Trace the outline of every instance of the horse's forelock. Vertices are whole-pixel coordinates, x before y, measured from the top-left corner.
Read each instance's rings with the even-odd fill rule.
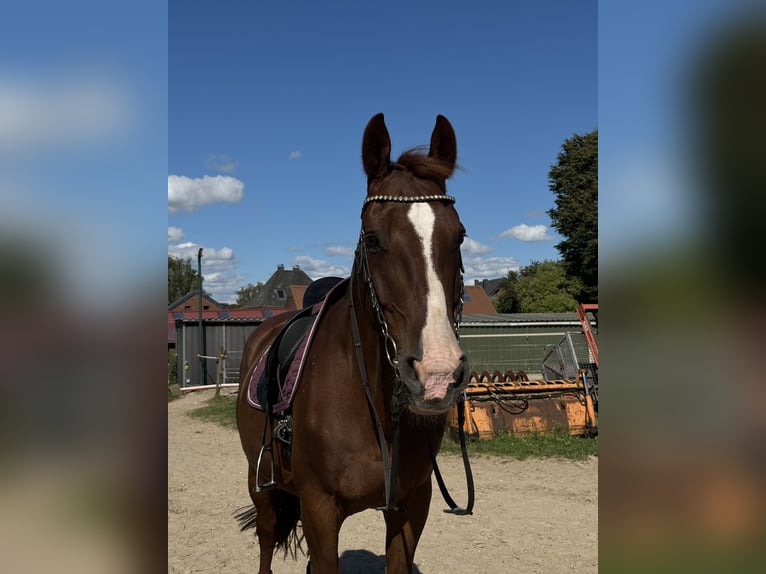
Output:
[[[450,177],[454,170],[455,166],[449,163],[428,155],[426,147],[422,146],[407,150],[401,154],[394,165],[398,165],[409,171],[415,176],[419,178],[432,180],[438,182],[442,182]]]

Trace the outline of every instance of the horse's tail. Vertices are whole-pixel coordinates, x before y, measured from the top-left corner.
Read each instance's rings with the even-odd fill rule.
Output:
[[[275,549],[280,549],[284,551],[285,556],[289,553],[293,559],[296,559],[298,551],[305,555],[306,553],[302,546],[304,535],[298,532],[298,523],[300,519],[300,502],[298,497],[283,491],[276,489],[269,493],[277,517]],[[233,517],[239,522],[241,532],[255,527],[257,512],[255,505],[240,508]]]
[[[257,512],[254,505],[250,505],[239,509],[234,515],[235,519],[239,522],[241,532],[251,528],[255,528]]]

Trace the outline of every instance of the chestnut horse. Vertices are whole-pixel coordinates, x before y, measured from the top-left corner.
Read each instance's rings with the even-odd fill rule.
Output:
[[[390,160],[391,143],[382,113],[369,120],[363,136],[362,157],[367,179],[367,195],[361,208],[362,229],[350,278],[336,286],[316,325],[292,404],[286,412],[268,414],[250,405],[245,387],[258,361],[293,314],[281,314],[264,321],[247,341],[240,372],[243,378],[237,406],[237,425],[249,466],[248,485],[254,506],[238,514],[242,529],[255,526],[260,548],[260,574],[269,574],[275,547],[294,553],[300,543],[295,530],[300,519],[313,574],[339,572],[338,537],[344,518],[369,508],[383,510],[386,527],[385,555],[388,573],[411,573],[417,544],[427,520],[431,497],[432,458],[438,452],[445,429],[447,411],[462,398],[470,373],[456,334],[462,308],[463,279],[460,247],[466,233],[444,184],[455,169],[457,150],[454,130],[447,119],[438,115],[427,153],[423,147],[404,152],[395,163]],[[286,420],[288,439],[274,441],[274,450],[263,448],[277,432],[284,439]]]

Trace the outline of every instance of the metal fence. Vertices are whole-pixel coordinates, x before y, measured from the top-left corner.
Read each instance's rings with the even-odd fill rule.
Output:
[[[198,356],[199,350],[199,326],[197,322],[178,321],[176,325],[176,339],[178,367],[178,383],[182,387],[217,384],[218,369],[222,369],[222,384],[239,383],[239,368],[246,340],[258,324],[215,322],[204,322],[203,355],[211,358],[201,362]],[[224,352],[223,358],[218,358],[222,348]]]
[[[542,373],[547,380],[564,379],[575,379],[579,369],[585,368],[593,362],[585,337],[582,333],[576,334],[567,331],[562,338],[546,350],[542,360]]]
[[[574,378],[578,368],[592,369],[591,380],[597,383],[597,372],[592,367],[586,338],[582,332],[555,331],[541,332],[515,332],[511,329],[500,329],[487,333],[476,333],[465,327],[461,332],[460,343],[468,358],[470,369],[479,372],[486,371],[490,372],[511,370],[515,372],[522,370],[529,374],[540,375],[549,380]],[[259,324],[204,321],[204,355],[217,356],[222,348],[226,351],[223,363],[223,383],[239,383],[239,367],[246,340]],[[176,325],[177,336],[178,382],[182,387],[199,385],[201,364],[197,354],[199,346],[199,327],[197,322],[179,320]],[[203,375],[204,384],[215,384],[217,375],[216,361],[208,360]]]
[[[516,333],[506,332],[471,334],[461,334],[460,341],[461,346],[468,356],[470,368],[477,372],[486,371],[490,372],[511,370],[515,372],[522,370],[528,373],[540,374],[543,358],[550,347],[557,344],[565,333],[561,332],[536,332]],[[585,343],[584,335],[580,334],[583,342]]]
[[[566,332],[560,340],[546,351],[542,363],[542,373],[545,380],[568,379],[575,379],[581,368],[585,370],[584,377],[588,392],[593,396],[594,403],[598,405],[598,370],[596,366],[584,333],[576,333]]]

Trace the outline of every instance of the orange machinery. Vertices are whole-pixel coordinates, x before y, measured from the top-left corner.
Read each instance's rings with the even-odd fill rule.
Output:
[[[558,428],[564,429],[572,435],[597,435],[597,396],[594,392],[594,382],[590,380],[587,369],[578,369],[575,380],[529,380],[523,371],[517,372],[471,373],[471,379],[466,391],[466,413],[464,430],[469,438],[490,439],[502,432],[525,434],[532,432],[546,433]],[[598,367],[598,347],[586,313],[597,313],[599,305],[581,304],[578,308],[578,314],[594,363]],[[450,433],[454,438],[458,432],[457,407],[452,407],[448,419]]]
[[[588,435],[597,433],[597,418],[591,395],[586,392],[585,370],[581,369],[576,380],[530,381],[526,380],[502,381],[496,376],[473,376],[466,390],[467,399],[464,432],[470,438],[491,439],[500,433],[527,434],[533,432],[547,433],[559,427],[574,435]],[[457,407],[452,407],[448,419],[450,434],[457,436]]]

